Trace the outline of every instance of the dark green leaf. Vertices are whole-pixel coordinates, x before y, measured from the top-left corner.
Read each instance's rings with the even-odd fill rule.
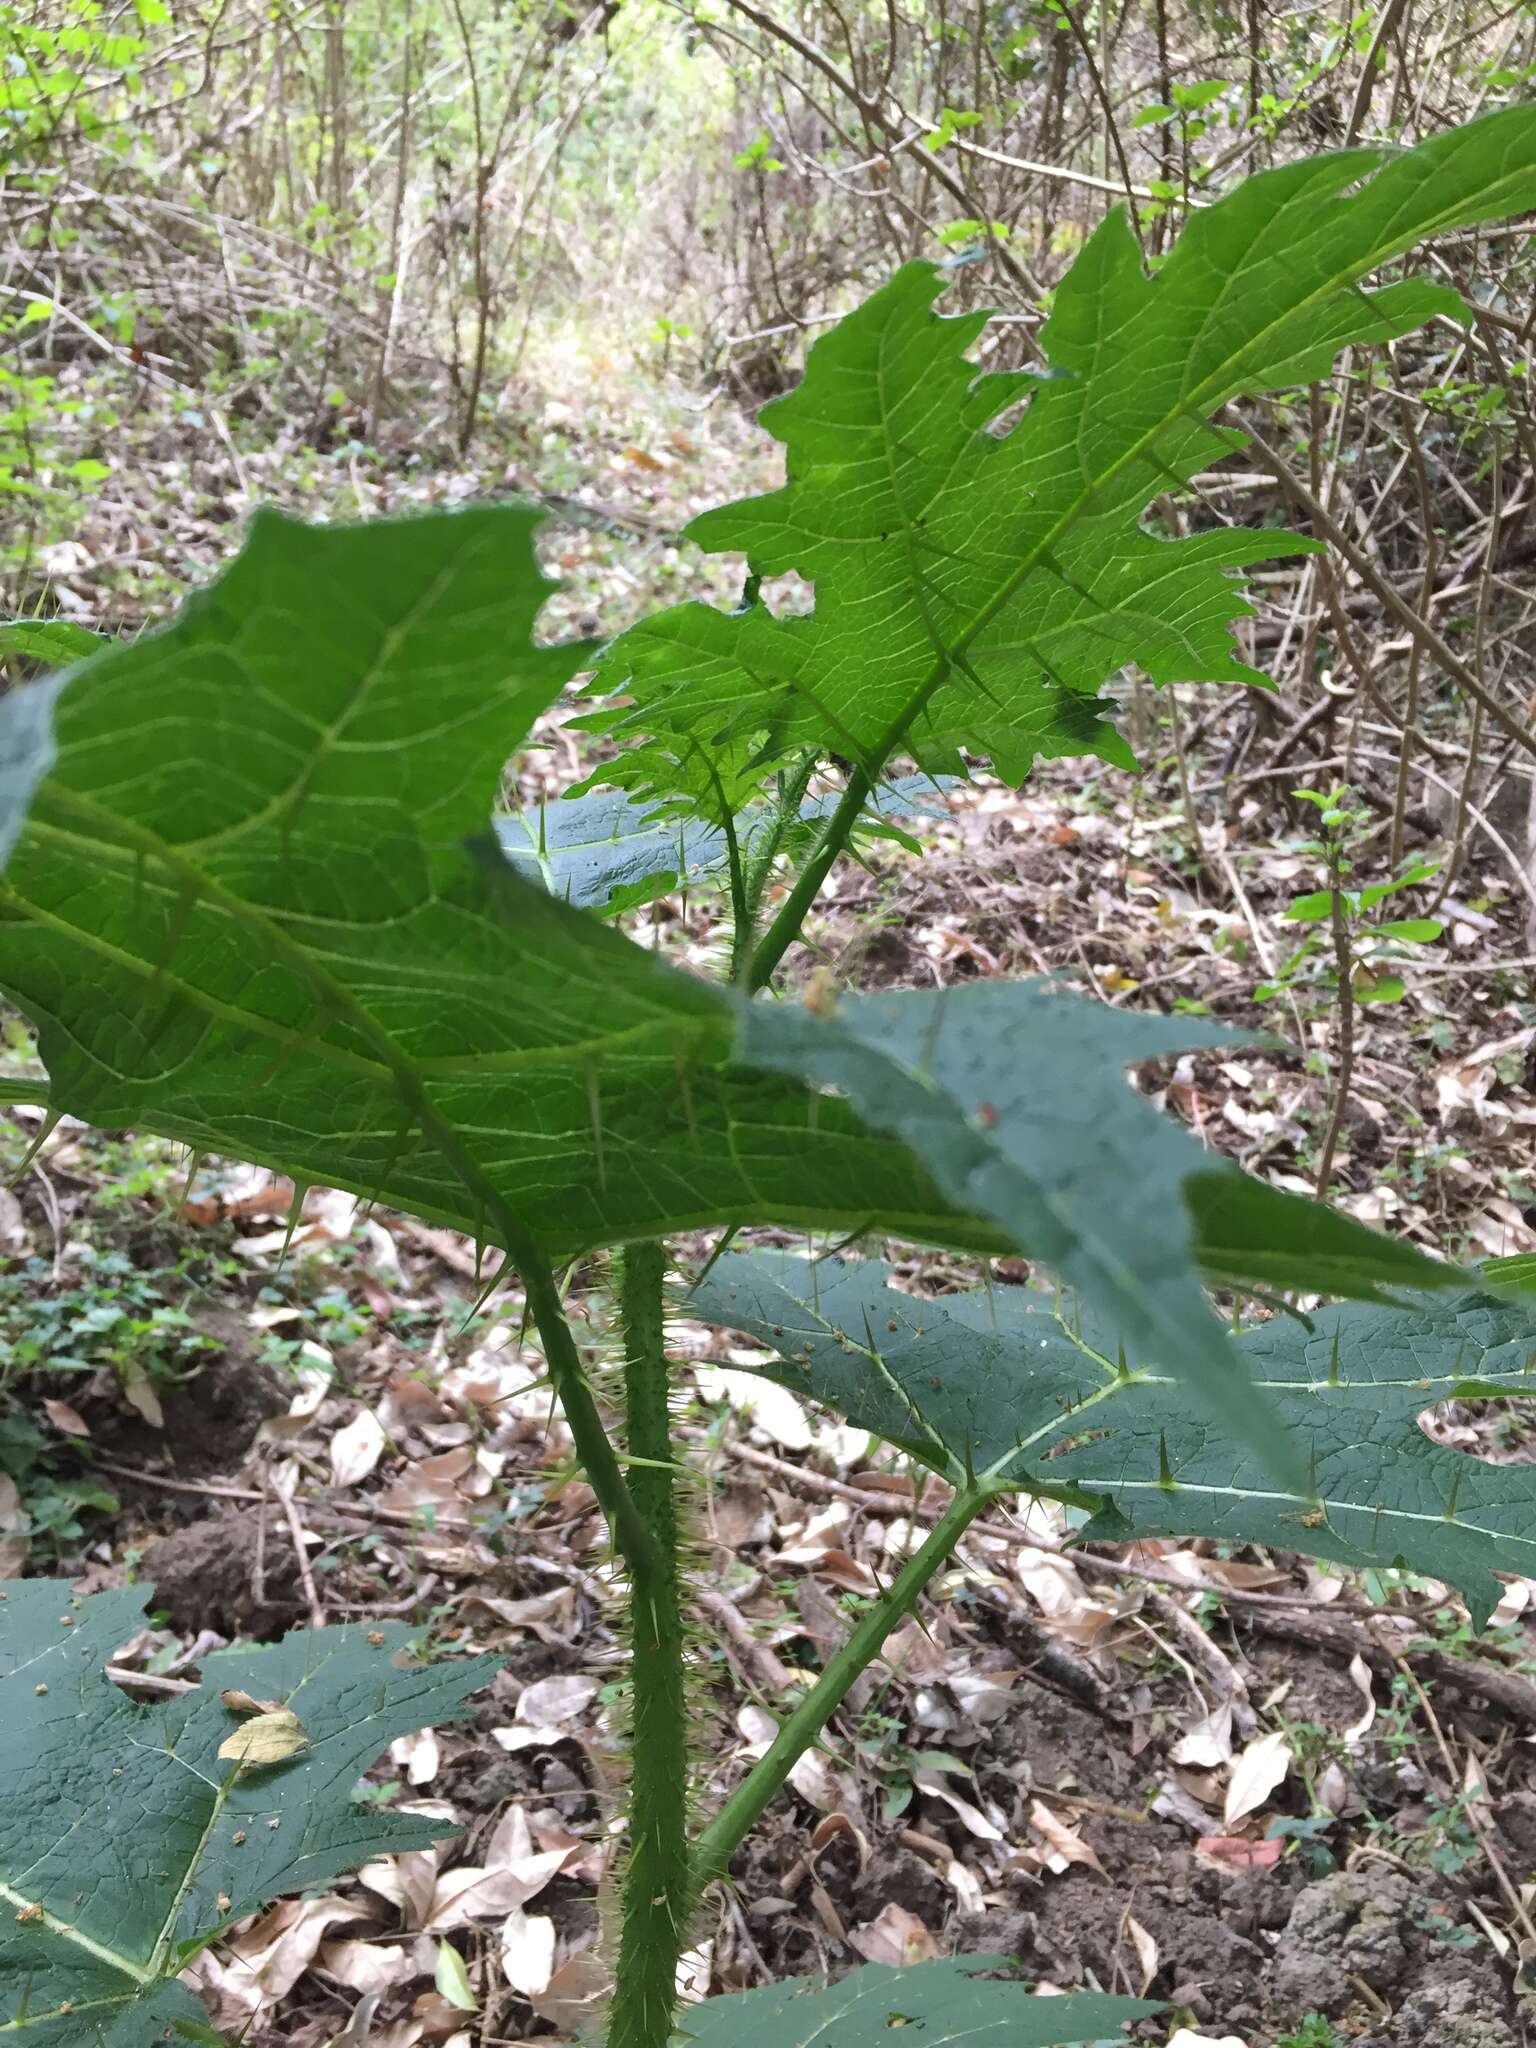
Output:
[[[1419,1414],[1475,1382],[1483,1398],[1536,1393],[1536,1314],[1526,1305],[1474,1293],[1418,1300],[1400,1309],[1353,1304],[1273,1319],[1241,1335],[1235,1352],[1304,1462],[1305,1485],[1277,1491],[1264,1460],[1245,1444],[1214,1432],[1171,1373],[1146,1370],[1135,1347],[1080,1301],[1007,1286],[926,1299],[896,1290],[879,1262],[807,1261],[785,1254],[726,1254],[689,1297],[690,1313],[748,1334],[782,1360],[769,1374],[905,1448],[958,1483],[973,1474],[1101,1511],[1084,1534],[1206,1536],[1281,1546],[1356,1566],[1401,1564],[1459,1585],[1480,1624],[1499,1595],[1493,1571],[1536,1573],[1536,1469],[1483,1461],[1433,1442],[1418,1425]]]
[[[960,2048],[1056,2048],[1111,2037],[1130,2021],[1155,2014],[1160,2008],[1144,2001],[1098,1995],[1038,1996],[1008,1982],[978,1978],[975,1972],[1004,1965],[1005,1958],[973,1955],[898,1968],[869,1963],[831,1984],[820,1974],[708,2001],[688,2009],[678,2028],[678,2041],[699,2048],[897,2048]]]
[[[61,2048],[102,2039],[119,2048],[142,2048],[166,2023],[207,2023],[201,2009],[173,1979],[217,1932],[283,1893],[322,1886],[369,1857],[429,1846],[442,1825],[355,1802],[348,1795],[363,1771],[396,1737],[461,1714],[469,1694],[495,1674],[496,1658],[424,1665],[407,1661],[410,1631],[397,1623],[294,1634],[276,1646],[220,1652],[204,1659],[202,1688],[161,1705],[140,1706],[104,1675],[104,1662],[139,1627],[152,1590],[142,1587],[80,1598],[62,1581],[8,1583],[0,1607],[0,1711],[6,1731],[0,1779],[0,2028]],[[301,1720],[307,1745],[287,1762],[243,1770],[216,1755],[241,1722],[219,1697],[226,1688],[286,1703]]]
[[[1231,1033],[1189,1017],[1162,1019],[1064,999],[1044,983],[986,983],[951,990],[845,999],[829,1017],[787,1003],[754,1005],[746,1014],[740,1052],[747,1063],[800,1074],[844,1093],[867,1124],[903,1136],[956,1208],[997,1221],[1016,1245],[1047,1264],[1116,1322],[1135,1352],[1175,1368],[1231,1430],[1281,1469],[1287,1452],[1263,1406],[1234,1364],[1227,1338],[1205,1303],[1198,1273],[1197,1213],[1229,1278],[1368,1293],[1387,1280],[1433,1285],[1448,1274],[1407,1247],[1391,1245],[1328,1210],[1290,1197],[1218,1161],[1127,1087],[1122,1071],[1128,1063],[1206,1044],[1231,1043]]]

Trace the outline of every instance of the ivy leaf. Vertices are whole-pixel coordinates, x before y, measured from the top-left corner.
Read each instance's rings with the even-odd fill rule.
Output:
[[[1084,1537],[1197,1536],[1274,1545],[1354,1566],[1404,1566],[1457,1584],[1481,1626],[1501,1592],[1494,1571],[1536,1573],[1536,1470],[1483,1461],[1433,1442],[1417,1425],[1421,1412],[1446,1399],[1527,1397],[1536,1387],[1536,1309],[1475,1291],[1393,1307],[1350,1304],[1268,1321],[1235,1340],[1236,1359],[1302,1457],[1305,1484],[1278,1492],[1268,1478],[1269,1463],[1246,1442],[1215,1433],[1171,1372],[1148,1369],[1118,1331],[1080,1299],[1003,1286],[928,1299],[897,1291],[882,1263],[727,1253],[689,1296],[689,1313],[746,1333],[781,1360],[767,1374],[900,1445],[959,1485],[974,1477],[1098,1510]]]
[[[690,2048],[888,2048],[909,2038],[916,2048],[1069,2048],[1069,2044],[1102,2041],[1133,2020],[1153,2015],[1163,2008],[1147,2001],[1102,1995],[1045,1996],[1028,1993],[1015,1983],[979,1978],[974,1973],[1006,1966],[1006,1957],[970,1955],[901,1967],[867,1963],[831,1983],[821,1973],[703,2002],[685,2010],[676,2039]]]
[[[6,1584],[0,1608],[0,1711],[7,1731],[0,1782],[0,2030],[27,2033],[30,2048],[77,2048],[82,2041],[137,2048],[168,2025],[188,2039],[214,2040],[200,2006],[174,1980],[218,1932],[281,1894],[324,1885],[369,1858],[431,1845],[439,1824],[350,1799],[362,1771],[397,1737],[457,1716],[499,1665],[496,1657],[424,1665],[406,1661],[411,1632],[400,1623],[298,1632],[277,1645],[220,1652],[206,1658],[199,1690],[150,1707],[138,1704],[104,1674],[111,1652],[140,1627],[152,1590],[140,1587],[81,1597],[60,1581],[31,1580]],[[302,1751],[270,1762],[220,1761],[241,1723],[219,1697],[222,1688],[280,1700],[308,1737]]]
[[[1338,1291],[1372,1294],[1381,1283],[1444,1284],[1452,1273],[1322,1207],[1282,1193],[1220,1161],[1126,1086],[1125,1065],[1198,1045],[1232,1043],[1232,1033],[1194,1019],[1129,1015],[1102,1004],[1066,1001],[1041,981],[843,999],[828,1017],[788,1003],[756,1003],[744,1015],[742,1059],[840,1089],[868,1125],[903,1136],[957,1209],[991,1219],[1116,1323],[1131,1351],[1179,1370],[1232,1435],[1260,1449],[1269,1467],[1282,1475],[1288,1451],[1204,1299],[1197,1265],[1208,1234],[1229,1278],[1315,1289],[1325,1270]]]
[[[1128,761],[1098,689],[1128,662],[1156,680],[1264,681],[1236,657],[1229,622],[1249,612],[1228,572],[1312,544],[1271,530],[1217,529],[1170,542],[1141,524],[1153,500],[1242,444],[1205,424],[1229,400],[1323,377],[1341,347],[1400,336],[1436,314],[1462,311],[1455,294],[1415,277],[1365,295],[1358,282],[1429,236],[1536,205],[1536,111],[1512,107],[1394,155],[1367,149],[1314,157],[1253,176],[1195,215],[1150,277],[1122,209],[1105,218],[1060,286],[1040,342],[1051,374],[978,374],[967,357],[989,315],[934,316],[945,274],[914,262],[814,346],[802,386],[760,416],[785,447],[788,481],[780,491],[703,514],[688,531],[709,552],[742,552],[758,577],[795,572],[816,586],[814,612],[782,618],[756,603],[726,614],[696,602],[660,613],[622,636],[599,667],[595,688],[622,696],[586,722],[634,745],[603,776],[645,795],[682,795],[713,818],[717,789],[739,790],[794,748],[811,747],[877,766],[898,740],[928,769],[960,769],[962,748],[982,753],[1013,783],[1040,757],[1088,753]],[[995,422],[1029,393],[1022,419],[1000,436]]]

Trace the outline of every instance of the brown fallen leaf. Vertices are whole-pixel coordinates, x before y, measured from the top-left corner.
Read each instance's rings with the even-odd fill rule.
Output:
[[[1232,1755],[1232,1703],[1226,1700],[1189,1728],[1169,1752],[1172,1763],[1206,1769],[1214,1769],[1228,1762]]]
[[[137,1361],[129,1361],[121,1370],[120,1384],[124,1399],[152,1428],[164,1428],[164,1417],[161,1401],[145,1367]]]
[[[221,1692],[221,1701],[230,1711],[244,1715],[259,1715],[280,1712],[284,1703],[276,1700],[261,1700],[243,1689],[231,1688]]]
[[[940,1943],[922,1921],[899,1904],[892,1902],[885,1905],[875,1919],[851,1929],[847,1937],[849,1945],[867,1962],[900,1967],[936,1958],[943,1953]]]
[[[1236,1821],[1261,1808],[1289,1773],[1293,1756],[1284,1735],[1278,1730],[1252,1740],[1233,1761],[1226,1797],[1223,1817],[1228,1829]]]
[[[573,2035],[591,2024],[599,2001],[612,1989],[612,1972],[598,1951],[588,1948],[569,1956],[554,1972],[542,1993],[532,1995],[530,2001],[536,2014],[557,2027],[562,2035]]]
[[[19,1576],[30,1555],[30,1518],[22,1506],[16,1482],[9,1474],[0,1473],[0,1577],[6,1578]]]
[[[505,1919],[500,1932],[500,1959],[503,1974],[512,1989],[529,1998],[538,1997],[550,1988],[555,1971],[555,1927],[552,1919],[541,1915],[528,1915],[517,1907]]]
[[[373,1472],[387,1445],[386,1432],[378,1419],[368,1408],[360,1407],[356,1415],[332,1437],[329,1447],[332,1482],[343,1487],[356,1484]]]
[[[1095,1852],[1075,1831],[1062,1821],[1039,1798],[1031,1802],[1029,1824],[1046,1842],[1051,1852],[1050,1867],[1062,1869],[1071,1864],[1079,1864],[1091,1868],[1102,1876],[1108,1876]]]
[[[436,1732],[429,1728],[398,1738],[390,1744],[389,1757],[396,1768],[404,1771],[408,1783],[416,1787],[430,1784],[437,1775],[441,1764],[441,1749]]]
[[[308,1746],[308,1737],[297,1714],[289,1707],[277,1706],[246,1721],[221,1744],[216,1754],[221,1760],[232,1761],[247,1769],[269,1766],[288,1760]]]
[[[518,1910],[544,1890],[570,1859],[569,1849],[536,1849],[523,1807],[510,1807],[486,1843],[481,1864],[454,1868],[438,1876],[424,1924],[430,1931],[442,1931],[462,1925],[477,1917],[496,1918]]]
[[[92,1435],[90,1428],[74,1407],[61,1399],[45,1398],[41,1404],[48,1419],[57,1429],[64,1433],[88,1438]]]
[[[1196,1845],[1197,1858],[1211,1867],[1227,1870],[1253,1870],[1269,1868],[1278,1863],[1284,1851],[1284,1843],[1280,1838],[1258,1840],[1250,1838],[1224,1835],[1201,1836]]]
[[[1136,1951],[1140,1973],[1137,1996],[1145,1997],[1158,1971],[1160,1956],[1157,1942],[1147,1929],[1127,1911],[1123,1924],[1124,1930]]]
[[[217,1952],[211,1949],[199,1956],[187,1975],[212,2006],[216,2023],[231,2031],[248,2031],[252,2015],[285,1996],[316,1958],[329,1928],[338,1922],[359,1919],[357,1903],[331,1894],[317,1899],[283,1901],[228,1938]]]
[[[325,1942],[318,1953],[322,1966],[348,1988],[363,1994],[385,1992],[419,1974],[408,1949],[401,1945],[355,1940]]]

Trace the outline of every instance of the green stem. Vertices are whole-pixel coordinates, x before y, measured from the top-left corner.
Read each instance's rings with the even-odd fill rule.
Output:
[[[692,1897],[687,1836],[689,1753],[677,1519],[663,1315],[664,1250],[657,1243],[638,1243],[624,1252],[619,1300],[624,1342],[630,1491],[655,1540],[656,1558],[630,1562],[631,1689],[633,1722],[628,1861],[622,1892],[622,1924],[615,1993],[609,2018],[608,2048],[665,2048],[672,2030],[677,1964],[686,1942]]]
[[[731,977],[734,984],[740,982],[753,952],[759,906],[788,824],[798,819],[801,805],[819,756],[810,749],[792,769],[779,776],[778,798],[772,821],[760,835],[751,852],[745,876],[745,915],[737,918],[733,936]]]
[[[943,1517],[827,1664],[817,1682],[785,1719],[775,1740],[697,1840],[691,1861],[695,1897],[726,1870],[736,1849],[782,1787],[797,1760],[815,1740],[856,1679],[874,1659],[894,1627],[911,1610],[924,1587],[946,1561],[968,1526],[998,1490],[988,1485],[975,1485],[959,1492]]]
[[[575,1345],[551,1270],[529,1244],[510,1253],[522,1279],[529,1311],[538,1329],[555,1391],[573,1439],[579,1463],[598,1500],[617,1547],[632,1575],[659,1568],[663,1561],[660,1545],[639,1505],[636,1488],[627,1484],[609,1433],[601,1417]],[[498,1225],[505,1239],[506,1224]]]
[[[828,872],[847,843],[873,787],[873,779],[862,767],[851,770],[845,791],[817,845],[762,940],[753,951],[746,978],[749,989],[754,992],[768,983],[790,945],[794,942]]]

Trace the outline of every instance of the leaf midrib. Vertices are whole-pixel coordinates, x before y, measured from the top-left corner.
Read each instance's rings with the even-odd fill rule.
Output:
[[[40,1900],[33,1899],[0,1880],[0,1902],[17,1909],[18,1918],[24,1910],[30,1915],[27,1924],[42,1928],[67,1940],[97,1961],[117,1971],[141,1989],[157,1981],[157,1972],[137,1963],[49,1911]]]

